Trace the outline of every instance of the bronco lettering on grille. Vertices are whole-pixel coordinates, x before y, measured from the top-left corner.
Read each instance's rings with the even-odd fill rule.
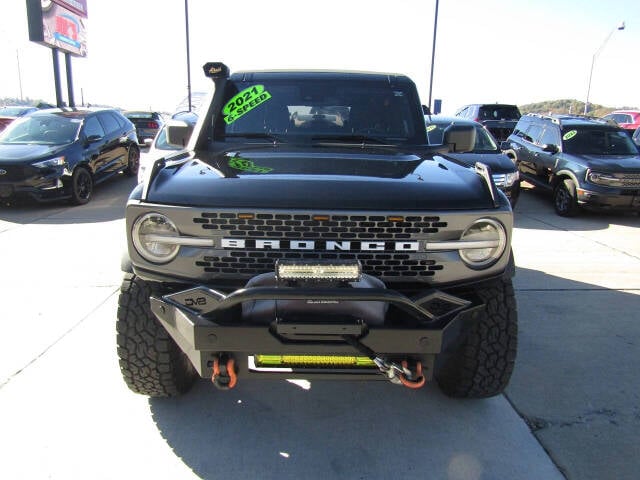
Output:
[[[407,252],[419,250],[419,241],[400,241],[396,242],[372,241],[341,241],[323,240],[319,241],[315,240],[285,240],[251,239],[223,238],[221,241],[222,248],[229,249],[266,250],[299,250],[308,251],[312,250],[331,251],[396,251]]]

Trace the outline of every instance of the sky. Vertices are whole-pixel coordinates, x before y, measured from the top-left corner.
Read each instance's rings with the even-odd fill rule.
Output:
[[[501,102],[521,105],[541,101],[570,98],[585,101],[592,62],[596,51],[589,102],[612,107],[640,107],[640,55],[640,0],[439,0],[432,99],[442,99],[443,113],[451,114],[464,104]],[[188,0],[192,92],[207,92],[213,85],[200,68],[207,61],[223,61],[232,71],[275,68],[363,70],[402,73],[414,79],[424,104],[428,102],[436,0],[325,0],[315,3],[292,0],[255,1]],[[75,104],[92,103],[124,108],[171,112],[187,94],[185,0],[88,0],[88,57],[72,59]],[[0,21],[0,97],[34,98],[56,103],[51,49],[29,41],[25,0],[3,0]],[[60,54],[63,100],[67,102],[64,57]],[[625,30],[615,28],[624,20]]]

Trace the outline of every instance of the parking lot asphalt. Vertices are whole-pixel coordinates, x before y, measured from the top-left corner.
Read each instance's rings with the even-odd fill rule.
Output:
[[[115,316],[120,279],[119,262],[124,239],[123,210],[132,179],[116,179],[99,186],[91,203],[78,208],[64,205],[0,207],[0,249],[4,274],[0,279],[4,331],[0,338],[0,478],[21,479],[235,478],[492,479],[632,479],[640,469],[640,387],[635,365],[639,357],[640,247],[637,241],[638,216],[588,214],[572,220],[555,216],[549,199],[526,189],[515,212],[514,250],[517,264],[516,289],[520,323],[519,352],[514,375],[506,395],[479,401],[452,400],[442,395],[434,384],[414,392],[385,383],[299,382],[241,381],[231,392],[220,392],[204,379],[180,399],[149,399],[129,392],[120,378],[115,347]]]
[[[520,322],[519,351],[513,378],[507,390],[507,397],[561,470],[571,479],[638,479],[640,470],[640,377],[637,372],[640,353],[640,245],[638,238],[640,219],[637,215],[618,215],[586,213],[576,218],[562,218],[555,215],[548,196],[527,188],[515,212],[514,252],[516,256],[517,272],[515,280]]]

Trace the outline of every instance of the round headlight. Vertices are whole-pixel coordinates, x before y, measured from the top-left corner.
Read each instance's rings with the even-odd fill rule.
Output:
[[[499,259],[504,252],[507,242],[506,233],[502,224],[495,220],[486,218],[477,220],[469,227],[465,231],[461,237],[462,241],[469,242],[469,246],[460,249],[460,256],[467,265],[473,268],[484,268],[489,266]]]
[[[177,254],[179,250],[179,245],[171,241],[171,237],[178,237],[179,233],[174,223],[164,215],[156,213],[148,213],[138,218],[133,225],[132,234],[132,238],[135,248],[142,257],[151,262],[156,263],[166,263],[172,260]]]

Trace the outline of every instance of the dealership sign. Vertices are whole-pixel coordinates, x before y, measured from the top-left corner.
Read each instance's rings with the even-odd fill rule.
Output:
[[[29,29],[29,39],[40,44],[65,51],[75,56],[87,57],[86,27],[87,17],[87,0],[27,0],[27,10]]]

